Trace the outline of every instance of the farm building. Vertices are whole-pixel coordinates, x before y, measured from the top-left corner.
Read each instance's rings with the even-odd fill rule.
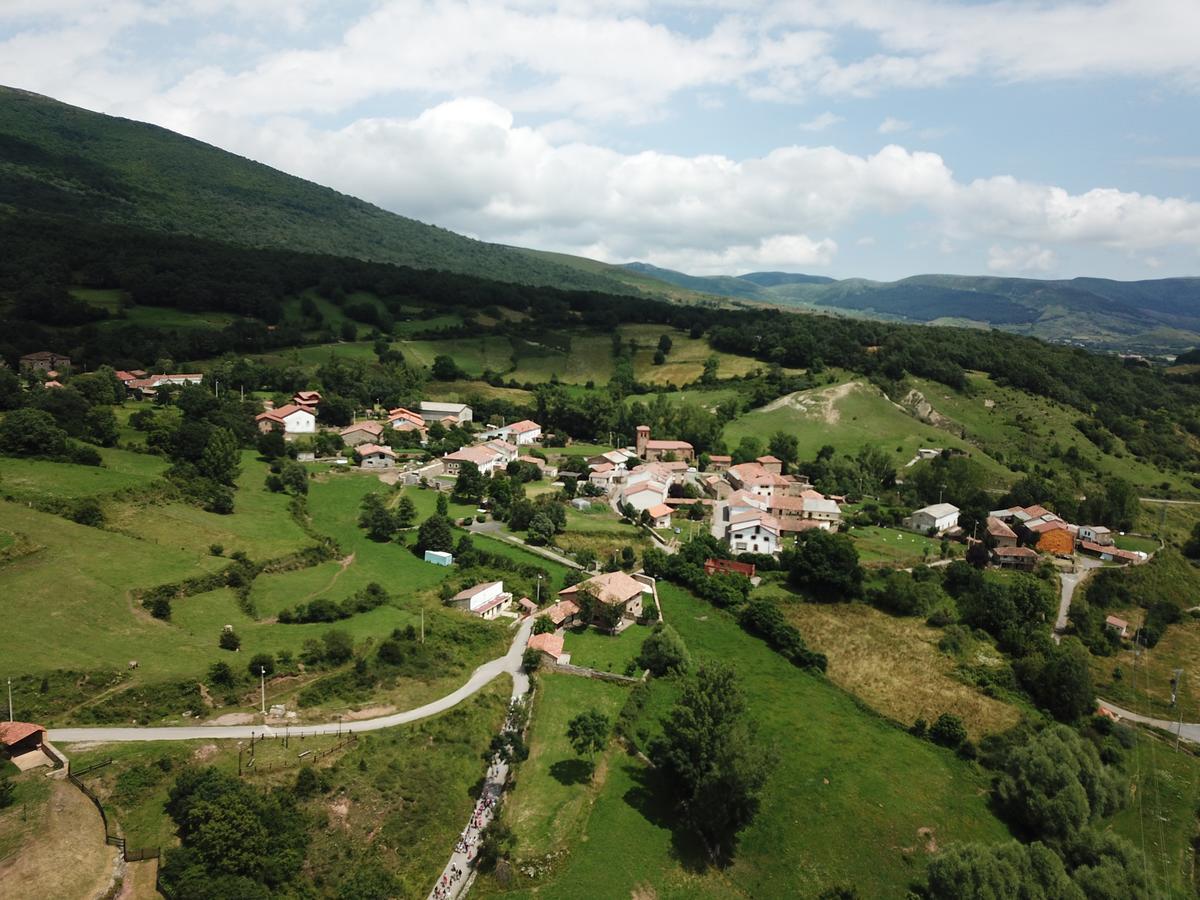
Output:
[[[441,420],[449,418],[453,420],[454,424],[464,424],[473,420],[473,410],[467,404],[447,402],[421,401],[419,408],[420,415],[425,419]]]
[[[388,468],[395,464],[396,454],[390,447],[367,443],[358,446],[355,451],[360,460],[360,468],[367,469]]]
[[[1080,526],[1078,534],[1080,540],[1089,542],[1100,545],[1112,545],[1114,541],[1111,530],[1104,526]]]
[[[636,619],[642,615],[643,595],[654,591],[652,579],[642,581],[621,571],[597,575],[577,585],[571,586],[559,592],[559,597],[572,602],[580,587],[585,586],[595,592],[597,599],[603,604],[621,607],[623,613],[626,618]]]
[[[1108,615],[1105,620],[1105,626],[1116,633],[1120,637],[1126,637],[1129,627],[1128,622],[1114,615]]]
[[[923,534],[933,531],[937,533],[942,533],[957,527],[959,515],[959,509],[950,503],[940,503],[927,506],[914,511],[911,515],[905,518],[903,523],[905,528]]]
[[[1005,522],[993,516],[988,516],[986,522],[986,531],[994,547],[1015,547],[1017,543],[1017,534]]]
[[[557,627],[569,626],[575,623],[580,612],[579,606],[572,600],[561,600],[546,609],[540,614],[545,616]]]
[[[71,367],[70,357],[49,351],[39,351],[19,357],[19,370],[26,372],[48,372],[52,370],[59,372],[68,372]]]
[[[1013,546],[997,547],[992,553],[992,563],[1001,568],[1012,568],[1029,571],[1035,568],[1039,557],[1036,551],[1027,547]]]
[[[353,447],[363,444],[378,442],[382,436],[383,426],[380,422],[365,421],[350,425],[340,430],[339,434],[346,446]]]
[[[452,554],[444,551],[426,550],[424,553],[424,561],[435,565],[448,566],[452,565],[454,560]]]
[[[756,569],[754,564],[738,562],[739,561],[710,558],[706,560],[704,567],[705,575],[710,576],[720,573],[739,574],[751,579],[755,577]]]
[[[503,581],[495,581],[478,584],[459,592],[450,599],[449,605],[485,619],[493,619],[502,611],[508,608],[512,601],[512,595],[504,590]]]

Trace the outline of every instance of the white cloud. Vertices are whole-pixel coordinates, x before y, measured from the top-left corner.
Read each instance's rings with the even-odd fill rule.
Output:
[[[810,120],[804,121],[797,124],[799,130],[811,132],[817,132],[825,130],[830,127],[843,121],[843,117],[836,115],[829,111],[825,111]]]
[[[879,134],[885,135],[902,132],[909,130],[912,126],[911,122],[888,116],[879,125],[877,130]]]
[[[1161,168],[1181,170],[1200,169],[1200,155],[1176,155],[1174,156],[1162,156],[1144,157],[1137,161],[1140,165]]]
[[[245,131],[237,119],[207,119],[196,123],[209,140],[404,214],[496,241],[594,255],[613,262],[638,258],[698,272],[829,265],[838,250],[833,233],[854,223],[896,215],[916,216],[932,244],[960,251],[970,240],[996,244],[992,270],[1035,271],[1052,264],[1056,247],[1075,245],[1144,253],[1172,247],[1200,249],[1200,203],[1102,188],[1077,194],[1004,176],[961,183],[938,154],[889,145],[865,157],[831,147],[783,146],[761,156],[738,160],[720,155],[685,156],[648,151],[625,153],[583,140],[555,143],[563,131],[556,125],[548,133],[516,124],[512,112],[486,99],[463,99],[434,106],[414,118],[367,118],[335,131],[323,131],[295,118],[279,118],[261,130]]]
[[[1030,245],[1003,247],[995,244],[989,248],[987,267],[989,271],[1004,274],[1045,273],[1051,270],[1057,262],[1055,255],[1051,250],[1034,244]]]

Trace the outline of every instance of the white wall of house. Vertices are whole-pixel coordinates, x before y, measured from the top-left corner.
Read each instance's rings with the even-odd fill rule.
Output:
[[[769,554],[776,554],[779,549],[779,539],[777,534],[755,522],[748,522],[729,527],[728,538],[732,549],[736,552],[747,552]]]
[[[283,418],[286,434],[311,434],[316,432],[316,416],[308,410],[295,410]]]

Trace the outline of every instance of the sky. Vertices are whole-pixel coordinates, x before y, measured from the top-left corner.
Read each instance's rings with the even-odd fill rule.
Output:
[[[0,0],[0,82],[101,112],[152,122],[414,218],[486,240],[578,254],[610,262],[643,261],[700,275],[771,270],[888,280],[926,272],[1048,278],[1084,275],[1128,279],[1200,274],[1200,2],[1196,0],[977,0],[681,0],[673,3],[510,0]]]

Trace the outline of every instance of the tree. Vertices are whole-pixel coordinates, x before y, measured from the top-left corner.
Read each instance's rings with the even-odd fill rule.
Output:
[[[684,684],[680,698],[662,722],[662,736],[651,745],[651,756],[680,807],[685,824],[702,839],[713,859],[726,862],[732,858],[738,832],[752,821],[758,809],[760,796],[774,761],[757,737],[756,730],[746,715],[746,700],[731,666],[720,663],[705,663]]]
[[[59,427],[51,415],[43,410],[24,408],[14,410],[6,414],[0,422],[0,452],[18,456],[60,456],[66,451],[68,434]]]
[[[929,865],[928,897],[932,900],[980,900],[1012,897],[1027,900],[1084,900],[1085,894],[1072,883],[1060,858],[1042,843],[1036,842],[1027,846],[1014,841],[998,845],[954,844],[932,858]]]
[[[259,455],[269,460],[277,459],[286,455],[287,445],[282,431],[272,428],[258,437],[256,447]]]
[[[835,534],[819,529],[814,529],[800,533],[789,574],[791,583],[812,594],[814,598],[825,602],[852,599],[861,593],[862,575],[857,551],[851,539],[845,535]]]
[[[552,633],[556,631],[557,627],[548,615],[540,615],[535,619],[532,630],[534,634]]]
[[[217,662],[210,666],[207,674],[208,680],[211,684],[223,687],[232,687],[234,683],[234,676],[232,668],[226,662]]]
[[[396,529],[396,522],[391,512],[386,508],[383,498],[376,492],[370,492],[363,496],[358,524],[366,530],[370,539],[380,542],[390,541]]]
[[[275,660],[273,655],[269,653],[258,653],[253,656],[248,665],[248,670],[253,676],[257,677],[263,675],[269,676],[273,674],[275,670]]]
[[[453,535],[449,521],[446,517],[439,515],[434,515],[425,520],[419,527],[416,548],[417,552],[422,554],[428,550],[450,552],[453,548]]]
[[[672,627],[660,622],[654,628],[650,636],[643,641],[638,658],[638,664],[656,676],[662,676],[669,673],[686,673],[691,665],[690,655],[684,641]]]
[[[554,524],[544,512],[539,512],[529,521],[527,532],[527,542],[532,545],[539,546],[553,543],[556,532]]]
[[[339,630],[332,630],[325,633],[322,637],[322,642],[324,646],[324,659],[333,665],[338,665],[349,660],[353,654],[353,641],[349,633]]]
[[[439,381],[455,381],[466,375],[451,356],[443,354],[435,356],[431,369],[432,378]]]
[[[567,737],[576,753],[581,756],[587,756],[594,769],[594,754],[603,749],[607,743],[610,730],[610,724],[608,718],[595,709],[589,709],[577,715],[568,722]]]
[[[671,351],[673,344],[672,338],[667,334],[662,334],[658,341],[657,350],[663,354],[667,354]]]
[[[788,465],[794,465],[799,459],[799,444],[797,436],[783,431],[776,431],[771,437],[768,444],[769,452]]]
[[[394,513],[395,524],[397,528],[404,529],[411,527],[416,518],[417,512],[414,501],[406,494],[401,496]]]
[[[1131,530],[1141,511],[1138,491],[1129,481],[1119,478],[1106,480],[1105,496],[1108,524],[1114,528],[1123,531]]]
[[[997,803],[1014,824],[1032,834],[1050,839],[1065,839],[1074,835],[1089,822],[1110,814],[1120,808],[1125,795],[1119,773],[1104,766],[1094,745],[1066,725],[1050,725],[1008,754],[1003,773],[996,783]]]
[[[213,429],[197,464],[197,468],[201,474],[229,487],[234,485],[240,470],[240,448],[234,434],[226,428],[218,427]]]
[[[749,435],[743,437],[732,453],[732,463],[739,464],[754,461],[764,455],[763,443],[757,438]]]
[[[600,628],[611,632],[615,631],[623,618],[624,610],[623,605],[602,602],[597,604],[594,613],[595,624]]]
[[[289,459],[281,466],[280,479],[285,489],[297,496],[302,496],[308,494],[308,474],[303,465]]]
[[[1019,661],[1016,666],[1017,674],[1022,684],[1038,704],[1062,722],[1074,722],[1092,713],[1096,707],[1096,696],[1089,663],[1090,655],[1087,649],[1077,637],[1066,637],[1059,645],[1048,644],[1045,655],[1038,654]]]
[[[465,461],[460,464],[458,475],[453,488],[452,496],[455,501],[477,504],[481,501],[487,486],[487,482],[475,463],[469,461]]]
[[[710,355],[705,361],[700,379],[700,383],[705,384],[711,384],[716,382],[719,368],[719,358],[715,355]]]
[[[449,501],[447,496],[443,493],[439,492],[437,496],[435,509],[438,516],[448,516],[448,509]]]
[[[539,668],[542,659],[542,655],[541,651],[534,648],[527,648],[522,655],[522,667],[525,672],[530,673],[535,671]]]
[[[15,786],[9,778],[5,777],[0,777],[0,809],[10,806],[15,802]]]
[[[231,629],[222,630],[219,640],[219,645],[221,649],[232,651],[238,651],[241,644],[241,638]]]

